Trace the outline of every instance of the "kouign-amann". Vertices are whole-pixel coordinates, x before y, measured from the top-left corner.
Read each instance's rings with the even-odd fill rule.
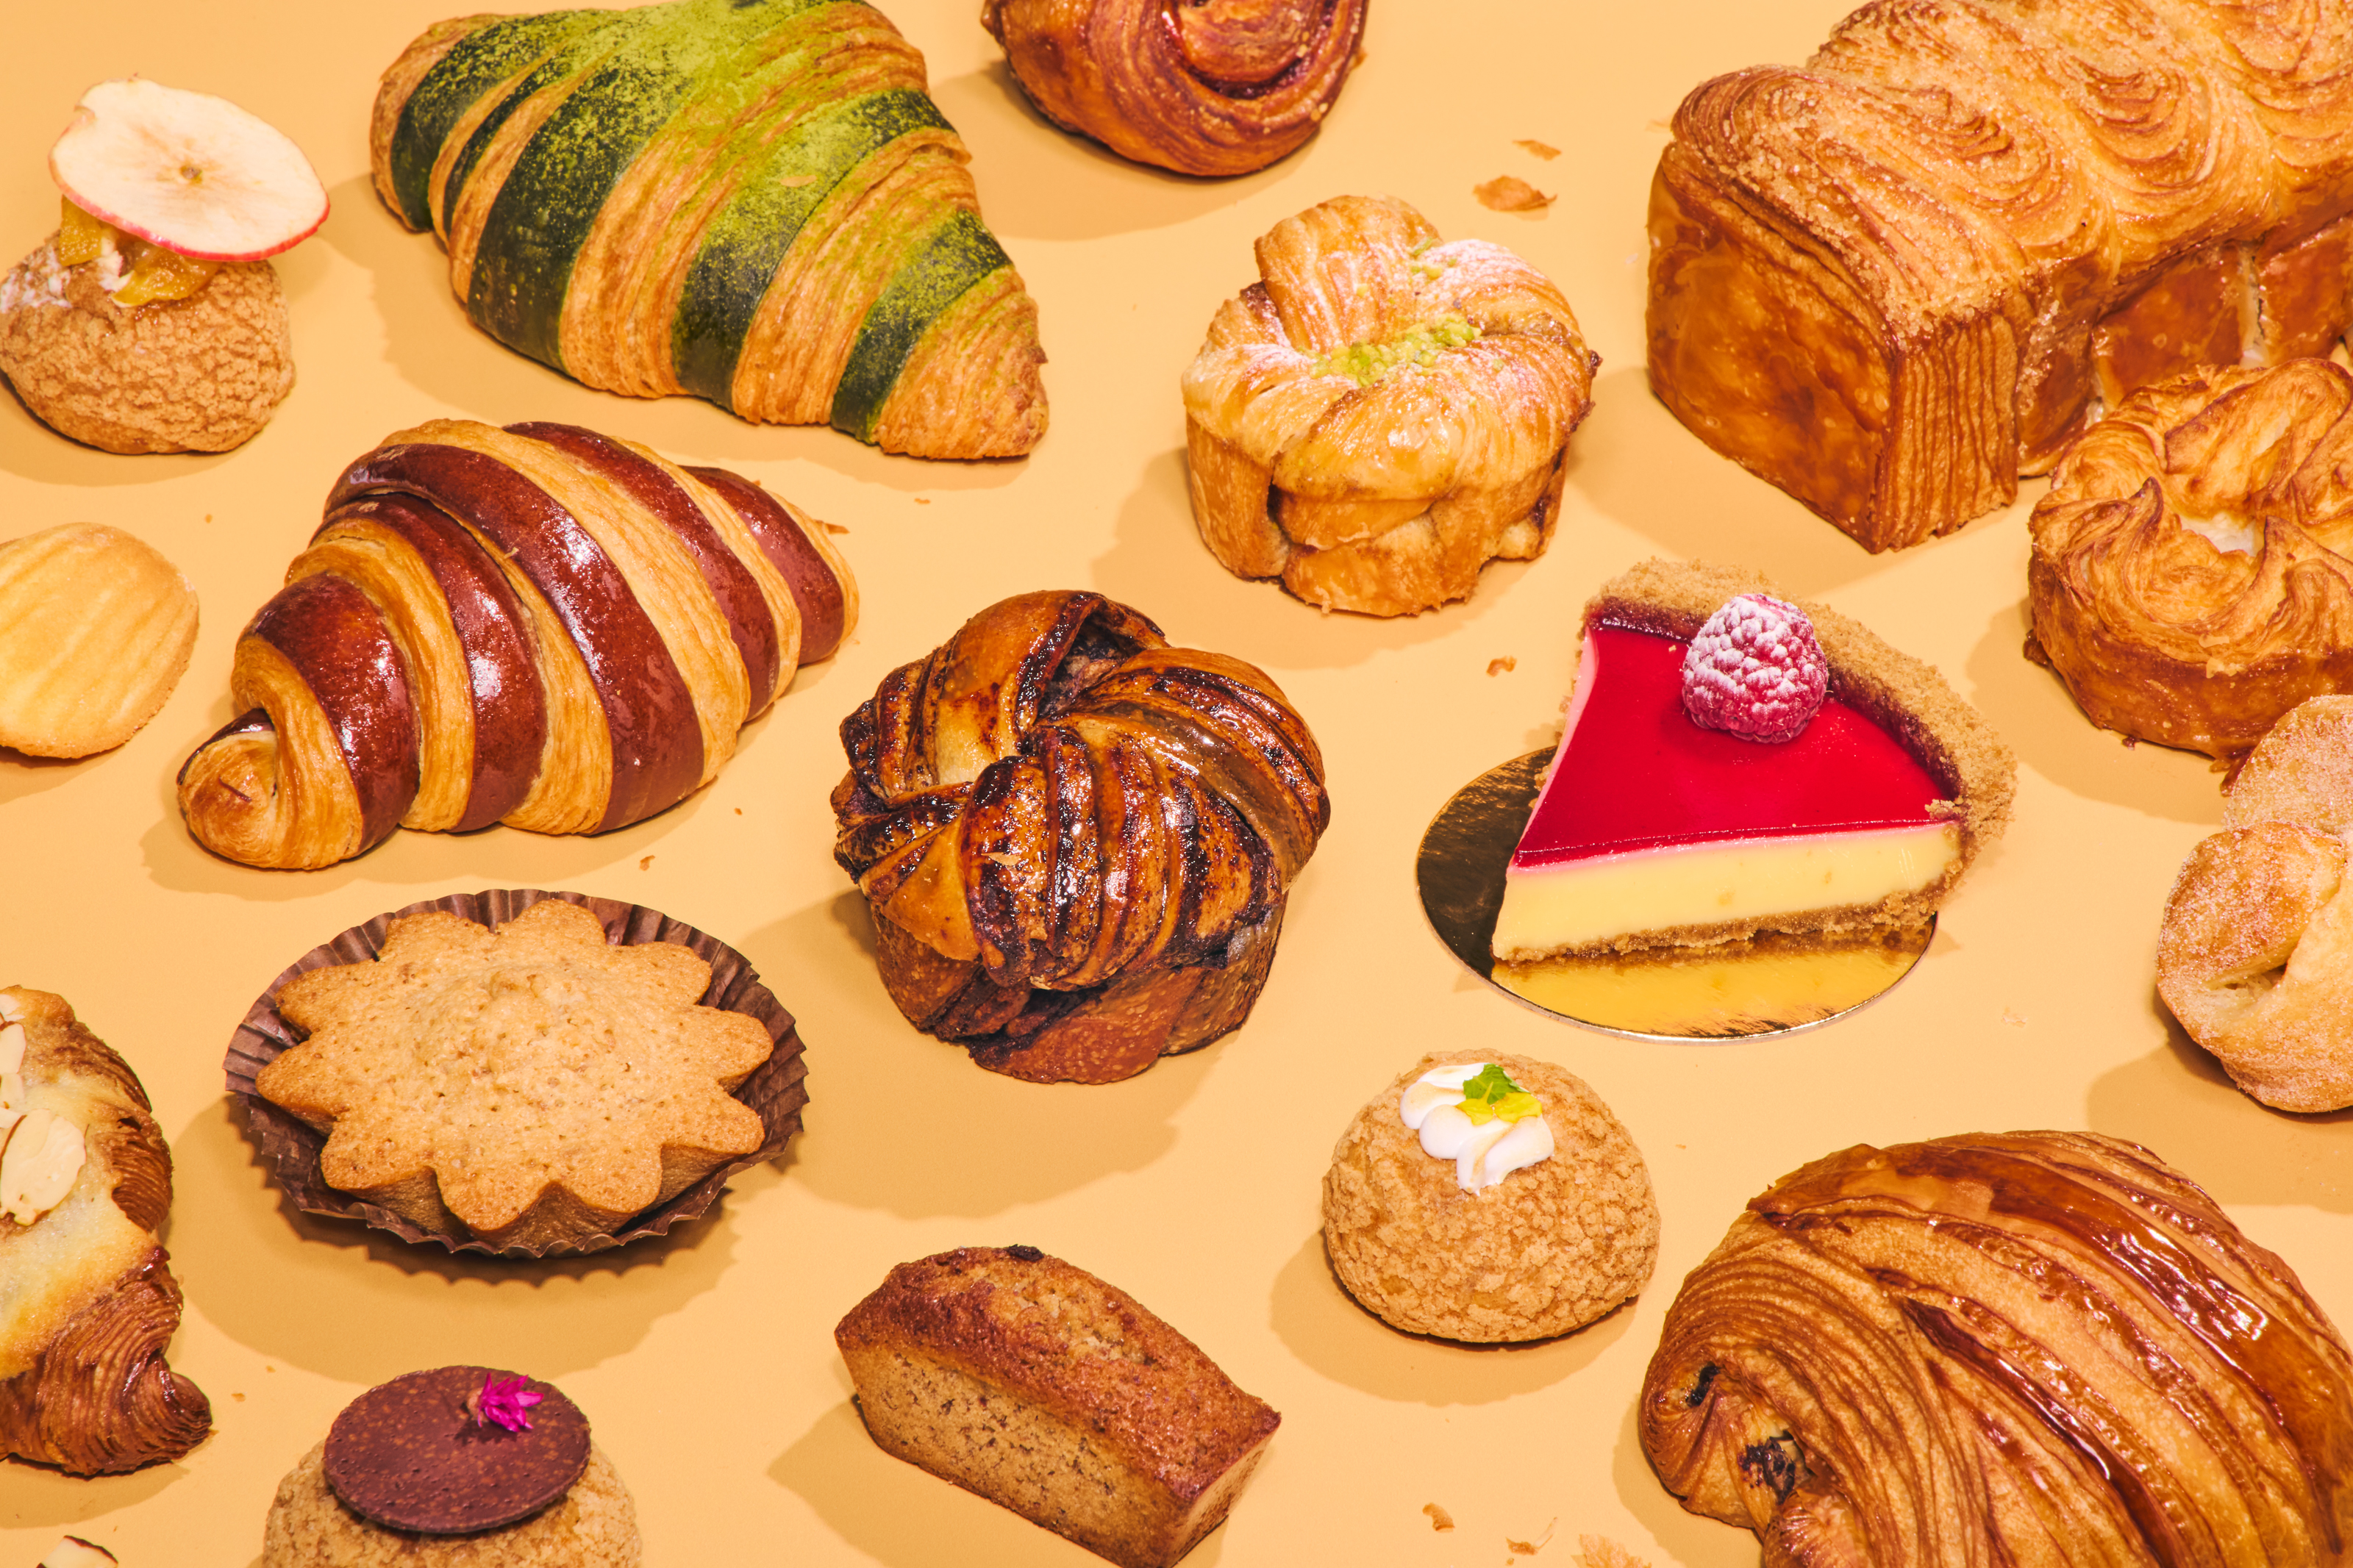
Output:
[[[681,1192],[728,1160],[758,1151],[765,1135],[759,1115],[727,1094],[771,1054],[767,1031],[751,1016],[695,1005],[710,983],[710,965],[684,946],[663,942],[612,946],[594,914],[559,899],[538,902],[495,932],[456,915],[434,910],[393,921],[377,961],[312,970],[286,984],[276,998],[281,1016],[311,1037],[260,1069],[261,1095],[329,1134],[320,1163],[324,1181],[435,1232],[469,1235],[495,1248],[533,1249],[584,1241]]]

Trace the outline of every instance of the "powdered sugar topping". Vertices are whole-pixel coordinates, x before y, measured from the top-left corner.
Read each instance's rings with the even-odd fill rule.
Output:
[[[1822,703],[1828,688],[1828,665],[1808,616],[1794,605],[1763,594],[1736,595],[1712,614],[1689,644],[1683,672],[1683,703],[1693,722],[1758,742],[1784,742],[1802,732]]]

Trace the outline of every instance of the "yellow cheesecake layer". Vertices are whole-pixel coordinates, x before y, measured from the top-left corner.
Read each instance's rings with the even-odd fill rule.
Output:
[[[1818,910],[1867,905],[1926,888],[1942,877],[1959,854],[1957,828],[1938,823],[1866,832],[1692,844],[1509,870],[1492,942],[1499,960],[1527,960],[1614,941],[1630,934],[1757,920]]]

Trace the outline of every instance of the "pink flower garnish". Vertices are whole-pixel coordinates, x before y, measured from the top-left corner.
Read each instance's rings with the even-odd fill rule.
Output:
[[[1733,598],[1711,615],[1689,645],[1683,673],[1683,706],[1694,723],[1760,742],[1786,742],[1806,728],[1826,697],[1829,666],[1808,617],[1794,605],[1764,595],[1747,594]]]
[[[495,1373],[487,1374],[482,1389],[467,1402],[477,1427],[494,1423],[511,1432],[531,1429],[532,1425],[525,1412],[543,1401],[543,1395],[528,1388],[527,1380],[519,1374],[501,1384]]]

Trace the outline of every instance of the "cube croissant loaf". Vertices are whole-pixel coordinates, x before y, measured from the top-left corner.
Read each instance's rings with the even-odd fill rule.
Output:
[[[1883,0],[1852,14],[1804,68],[1757,67],[1707,81],[1684,100],[1656,174],[1650,214],[1649,372],[1655,395],[1708,444],[1794,496],[1874,552],[1922,542],[2014,499],[2019,475],[2046,472],[2073,435],[2136,388],[2201,365],[2274,363],[2329,352],[2353,311],[2353,8],[2333,0]]]

